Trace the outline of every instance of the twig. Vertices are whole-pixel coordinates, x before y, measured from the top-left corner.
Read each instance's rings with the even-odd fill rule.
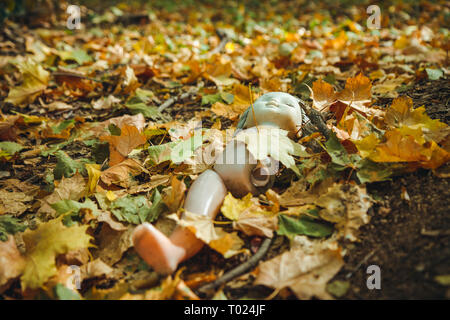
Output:
[[[260,249],[248,260],[237,267],[233,269],[226,273],[220,278],[211,283],[205,285],[198,289],[199,292],[205,294],[209,294],[219,287],[237,277],[254,268],[265,255],[270,247],[273,241],[274,237],[272,238],[266,238],[261,245]]]
[[[172,97],[167,100],[162,104],[158,107],[158,111],[161,112],[165,109],[173,104],[178,101],[181,100],[188,98],[191,94],[194,94],[194,92],[186,92],[176,96]]]
[[[347,279],[351,278],[354,273],[364,264],[373,256],[378,249],[375,249],[373,250],[363,258],[363,260],[359,263],[358,264],[355,268],[348,273],[347,274],[345,277]]]
[[[216,33],[221,40],[218,46],[216,47],[212,50],[204,54],[199,57],[201,59],[208,59],[215,54],[222,53],[226,45],[230,40],[226,33],[222,32],[219,28],[219,30],[216,30]]]

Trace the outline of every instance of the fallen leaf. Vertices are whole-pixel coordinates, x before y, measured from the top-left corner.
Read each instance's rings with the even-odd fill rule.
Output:
[[[117,98],[112,95],[107,96],[109,97],[103,97],[93,102],[92,107],[96,110],[110,109],[113,105],[119,103],[121,100]]]
[[[222,254],[226,258],[228,258],[239,253],[243,252],[242,247],[244,243],[238,236],[236,232],[230,233],[225,232],[222,228],[215,227],[212,219],[209,217],[185,211],[182,219],[179,218],[177,214],[172,214],[167,217],[175,221],[180,225],[189,229],[199,239],[206,243],[213,249]]]
[[[8,96],[4,101],[11,103],[15,105],[22,106],[33,102],[38,96],[42,94],[47,87],[50,77],[50,73],[43,68],[43,67],[32,60],[29,59],[17,65],[21,73],[23,78],[23,82],[20,86],[10,89]]]
[[[38,225],[37,229],[24,231],[23,238],[26,248],[26,265],[21,279],[22,287],[22,291],[28,288],[35,289],[41,287],[48,279],[57,273],[55,262],[56,256],[72,250],[89,247],[92,237],[86,234],[87,228],[90,227],[86,225],[80,226],[75,226],[68,228],[62,224],[61,217]]]
[[[322,299],[329,299],[333,298],[326,292],[326,283],[340,270],[344,263],[339,250],[336,245],[333,245],[328,242],[313,242],[302,236],[298,236],[293,240],[296,242],[290,250],[274,258],[264,262],[259,265],[259,273],[254,283],[256,284],[263,285],[279,290],[287,287],[291,289],[298,299],[310,299],[314,297]]]
[[[239,132],[235,138],[237,140],[245,143],[250,153],[254,156],[256,160],[262,160],[270,156],[279,161],[288,168],[299,174],[298,168],[295,165],[295,160],[292,156],[310,157],[311,155],[306,152],[306,148],[290,139],[286,130],[271,127],[267,128],[259,126],[258,128],[252,128]]]
[[[0,215],[5,214],[11,214],[14,216],[19,216],[27,210],[31,205],[26,203],[31,201],[35,198],[23,192],[10,192],[1,188],[0,193]]]
[[[165,189],[162,195],[162,199],[171,212],[176,212],[182,205],[185,196],[186,186],[183,180],[179,180],[174,175],[171,180],[171,186]]]
[[[96,236],[97,244],[97,248],[93,249],[93,254],[95,258],[99,258],[107,264],[111,266],[121,260],[123,255],[127,250],[133,246],[132,235],[134,227],[129,226],[126,230],[120,231],[112,229],[108,224],[103,224],[99,234]]]
[[[101,136],[100,140],[109,142],[110,154],[110,166],[113,166],[125,160],[125,159],[132,150],[139,146],[143,144],[147,141],[145,136],[134,126],[125,125],[120,128],[121,132],[120,136],[115,136],[111,135],[107,136]]]
[[[265,211],[260,207],[256,198],[253,198],[251,194],[246,195],[243,199],[237,199],[232,196],[231,193],[228,193],[221,207],[221,211],[224,216],[233,221],[233,226],[234,228],[243,232],[248,235],[254,235],[263,236],[271,238],[273,235],[273,231],[276,230],[278,221],[276,215],[269,211]]]
[[[13,236],[9,235],[7,241],[0,241],[0,293],[7,289],[9,281],[14,279],[21,275],[25,267],[25,259],[22,255],[17,248],[16,243]]]
[[[311,97],[313,101],[313,107],[317,110],[322,112],[326,112],[329,108],[331,104],[335,102],[337,97],[333,86],[326,82],[322,80],[318,80],[313,82],[311,92]]]
[[[323,208],[319,213],[320,217],[325,220],[335,224],[340,236],[351,241],[357,241],[358,231],[360,227],[366,224],[370,221],[370,217],[367,213],[372,204],[371,198],[367,195],[365,187],[351,184],[344,185],[338,184],[334,184],[333,186],[329,187],[327,192],[320,196],[315,202],[315,204]]]
[[[221,102],[216,102],[210,109],[217,115],[226,117],[233,120],[237,119],[251,104],[251,103],[257,99],[258,95],[252,92],[253,97],[250,97],[249,87],[239,84],[235,84],[232,89],[230,93],[234,95],[234,99],[232,104],[225,104]]]
[[[106,170],[99,173],[99,179],[108,186],[111,186],[112,184],[120,186],[126,188],[130,187],[132,183],[132,177],[139,175],[143,171],[143,167],[139,163],[133,159],[127,159],[117,164],[112,166]]]
[[[372,86],[369,78],[365,77],[361,72],[356,77],[347,79],[345,87],[342,91],[337,94],[337,100],[349,106],[362,112],[367,112],[367,106],[371,101],[371,90]]]
[[[75,175],[70,178],[62,178],[60,182],[56,187],[53,193],[41,200],[42,204],[38,211],[38,214],[46,213],[53,217],[55,210],[50,205],[62,200],[72,200],[77,201],[85,194],[86,190],[86,185],[85,181],[83,177],[80,173],[76,173]]]

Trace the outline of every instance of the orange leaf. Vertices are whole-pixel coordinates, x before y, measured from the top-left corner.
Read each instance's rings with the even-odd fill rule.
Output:
[[[337,99],[343,103],[349,105],[353,108],[362,112],[368,111],[366,105],[371,102],[371,91],[372,85],[369,78],[360,73],[356,77],[347,79],[345,87],[338,95]]]
[[[313,107],[320,111],[327,111],[330,105],[336,101],[336,94],[333,86],[326,82],[320,79],[321,80],[314,81],[312,85],[312,94],[311,98],[313,99]]]
[[[113,166],[123,161],[132,150],[146,142],[145,135],[141,134],[137,128],[133,126],[125,125],[121,128],[121,136],[112,136],[114,135],[104,136],[100,137],[100,139],[109,143],[110,157],[110,165]]]

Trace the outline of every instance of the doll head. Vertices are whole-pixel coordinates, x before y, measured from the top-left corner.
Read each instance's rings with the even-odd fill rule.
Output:
[[[300,131],[304,118],[304,113],[299,104],[299,99],[287,93],[281,92],[272,92],[265,94],[256,100],[253,105],[256,122],[253,115],[253,111],[249,110],[247,118],[243,128],[248,128],[257,125],[277,126],[281,129],[286,130],[292,133],[296,133]]]

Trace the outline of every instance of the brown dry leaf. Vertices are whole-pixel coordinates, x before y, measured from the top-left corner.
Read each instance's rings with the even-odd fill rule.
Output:
[[[113,217],[111,213],[109,211],[105,211],[101,210],[98,216],[96,217],[97,221],[106,223],[112,229],[116,231],[123,231],[127,230],[127,226],[126,226],[120,222],[116,221]]]
[[[326,283],[340,270],[344,263],[339,248],[336,243],[329,240],[325,241],[312,241],[304,236],[296,236],[291,249],[272,259],[264,262],[259,265],[259,273],[254,283],[264,285],[279,290],[287,287],[291,289],[298,299],[310,299],[314,297],[322,299],[333,299],[326,291]]]
[[[332,85],[320,79],[321,80],[314,81],[312,85],[311,93],[311,97],[313,101],[313,107],[317,110],[324,112],[328,110],[331,104],[335,102],[337,97],[336,93]]]
[[[41,105],[46,108],[51,112],[53,111],[62,110],[67,110],[72,109],[72,106],[64,102],[60,101],[55,101],[51,103],[46,105],[41,102]]]
[[[183,180],[178,180],[174,175],[171,180],[171,186],[165,189],[162,194],[162,199],[171,212],[175,212],[182,206],[185,194],[186,189],[187,189],[185,184]]]
[[[189,75],[181,80],[183,84],[189,84],[195,81],[203,75],[204,69],[203,65],[202,65],[196,60],[189,60],[186,65],[189,67],[189,71],[190,71]]]
[[[9,281],[16,278],[21,274],[24,269],[25,265],[25,258],[21,254],[17,248],[15,240],[13,236],[9,235],[8,240],[4,242],[0,240],[0,293],[7,289]]]
[[[410,79],[406,79],[403,77],[396,77],[394,78],[385,80],[381,82],[374,85],[373,86],[372,91],[374,95],[378,95],[384,98],[394,98],[398,97],[398,92],[396,91],[397,87],[401,86],[405,81]]]
[[[323,208],[319,213],[320,217],[325,220],[334,223],[340,236],[355,242],[357,239],[358,231],[361,226],[366,224],[370,221],[370,217],[367,213],[372,204],[371,198],[367,195],[365,187],[356,185],[349,184],[345,185],[341,184],[335,184],[328,188],[327,192],[321,195],[314,203]]]
[[[145,136],[134,126],[124,125],[121,129],[121,136],[115,136],[111,135],[107,136],[101,136],[100,140],[109,142],[110,158],[110,166],[113,166],[125,160],[125,159],[132,150],[139,146],[143,144],[147,141]]]
[[[241,231],[250,236],[256,235],[271,238],[273,237],[273,232],[277,229],[278,225],[278,220],[277,215],[265,213],[254,212],[250,210],[244,210],[240,215],[237,221],[233,222],[233,227],[236,229]]]
[[[120,84],[119,82],[114,92],[114,94],[129,94],[134,92],[140,85],[140,84],[134,72],[133,68],[129,67],[131,66],[126,66],[126,68],[122,71]]]
[[[131,186],[127,191],[128,194],[132,194],[139,193],[148,192],[158,186],[167,184],[170,180],[170,175],[169,175],[152,174],[150,178],[150,182],[145,183],[134,186]]]
[[[175,294],[176,294],[178,285],[183,281],[180,277],[181,273],[184,269],[180,269],[175,275],[174,277],[170,276],[166,277],[162,282],[160,286],[149,290],[141,294],[136,294],[126,293],[119,299],[124,300],[164,300],[173,299]]]
[[[92,278],[97,277],[108,276],[112,275],[114,269],[112,268],[100,259],[96,259],[82,266],[81,265],[80,271],[81,281]]]
[[[0,215],[5,214],[11,214],[15,216],[19,216],[27,210],[31,206],[25,203],[34,200],[33,196],[28,195],[23,192],[10,192],[1,188],[0,193]]]
[[[69,178],[64,178],[64,176],[56,187],[53,193],[41,200],[42,204],[38,211],[38,215],[43,213],[53,216],[56,211],[49,205],[55,203],[61,200],[73,200],[77,201],[85,194],[86,190],[86,183],[82,175],[78,171],[75,175]]]
[[[136,160],[132,159],[126,159],[118,164],[112,166],[106,170],[101,172],[99,177],[102,182],[109,186],[113,184],[126,188],[130,186],[132,181],[130,177],[138,175],[142,172],[143,168]]]
[[[320,195],[324,193],[333,182],[333,177],[328,177],[330,178],[324,180],[319,183],[308,189],[308,184],[307,179],[300,179],[291,183],[291,185],[284,193],[279,196],[279,204],[284,207],[292,207],[304,205],[313,203]]]
[[[371,101],[371,91],[372,85],[370,79],[366,77],[361,73],[360,73],[355,77],[347,79],[345,87],[342,91],[337,94],[337,100],[358,110],[362,112],[367,112],[367,106]]]
[[[260,87],[263,91],[264,93],[271,92],[284,92],[288,91],[288,89],[286,83],[282,82],[279,77],[275,77],[273,78],[268,79],[266,78],[261,80],[260,83]]]
[[[70,94],[75,97],[82,96],[86,94],[86,92],[93,92],[97,87],[101,87],[101,83],[96,82],[86,78],[84,75],[78,73],[72,72],[68,72],[64,71],[54,75],[55,81],[64,88],[70,89]]]
[[[129,226],[125,231],[118,231],[113,229],[107,224],[103,224],[100,233],[96,236],[97,242],[97,248],[93,250],[95,258],[99,258],[107,264],[111,266],[117,262],[121,260],[123,253],[133,246],[132,237],[132,233],[135,227]]]
[[[110,109],[113,105],[119,103],[121,100],[117,98],[112,95],[107,96],[109,97],[102,97],[99,99],[93,102],[92,105],[93,109],[98,110]]]
[[[0,128],[0,140],[3,141],[16,141],[17,137],[17,124],[22,120],[21,116],[16,115],[14,116],[8,116],[4,117],[4,116],[1,117]]]

